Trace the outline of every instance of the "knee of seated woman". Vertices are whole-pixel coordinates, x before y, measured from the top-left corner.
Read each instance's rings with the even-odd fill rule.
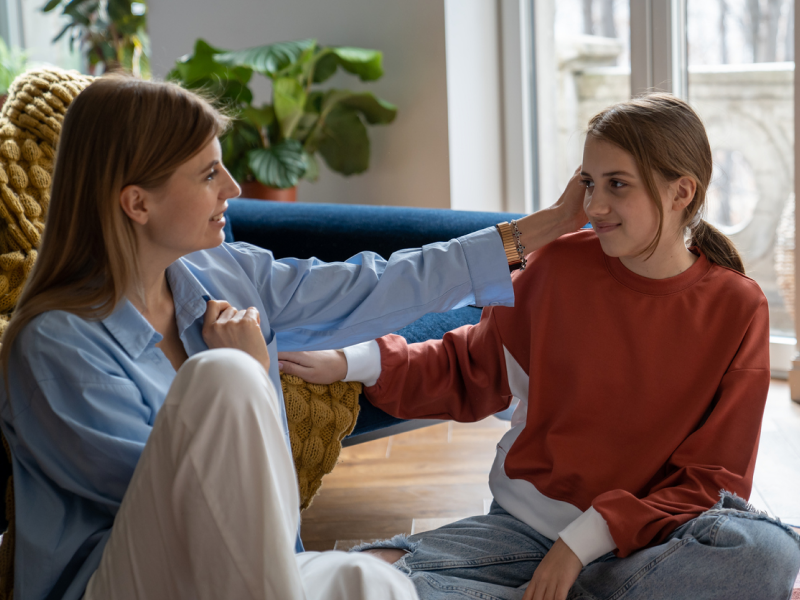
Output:
[[[202,410],[211,409],[215,403],[227,409],[253,402],[271,401],[277,403],[277,394],[259,362],[243,351],[224,348],[210,350],[199,353],[188,359],[180,369],[173,384],[182,405],[188,402],[204,405]]]

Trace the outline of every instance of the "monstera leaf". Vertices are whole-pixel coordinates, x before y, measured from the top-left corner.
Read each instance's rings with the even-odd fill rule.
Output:
[[[168,75],[168,79],[178,80],[189,87],[195,87],[197,82],[210,79],[233,80],[246,85],[252,76],[252,69],[248,67],[234,66],[228,66],[217,61],[214,57],[224,52],[210,45],[202,39],[197,39],[193,54],[186,55],[178,59],[174,68]]]
[[[306,171],[306,165],[302,145],[298,140],[285,140],[284,142],[265,148],[259,148],[251,150],[247,153],[248,165],[256,179],[263,184],[278,188],[289,188],[295,186]]]
[[[307,39],[298,41],[284,42],[251,48],[239,51],[219,53],[214,57],[218,63],[232,67],[245,67],[272,78],[304,57],[306,62],[311,59],[316,43],[315,39]]]
[[[295,128],[303,117],[306,100],[306,90],[295,78],[282,77],[275,80],[273,84],[274,111],[280,125],[281,132],[284,138],[290,138]]]
[[[323,127],[323,135],[319,143],[318,148],[328,166],[333,170],[346,175],[357,174],[365,171],[369,165],[370,144],[366,129],[356,110],[342,105],[337,105],[328,114]]]
[[[247,85],[252,75],[252,70],[245,67],[230,67],[215,61],[214,57],[223,51],[211,46],[200,38],[196,43],[194,53],[180,58],[171,72],[167,75],[167,79],[179,81],[187,88],[207,90],[214,97],[241,105],[249,105],[253,99],[252,93]]]
[[[374,50],[350,47],[331,47],[323,51],[317,59],[315,67],[313,81],[318,84],[332,77],[340,66],[345,70],[356,75],[363,81],[371,81],[379,79],[383,75],[382,62],[382,52]]]

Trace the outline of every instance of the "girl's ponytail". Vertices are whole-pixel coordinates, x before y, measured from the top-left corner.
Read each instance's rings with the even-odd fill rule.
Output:
[[[701,218],[690,230],[691,234],[690,245],[698,247],[710,262],[729,268],[744,274],[745,270],[742,259],[731,240],[715,227]]]

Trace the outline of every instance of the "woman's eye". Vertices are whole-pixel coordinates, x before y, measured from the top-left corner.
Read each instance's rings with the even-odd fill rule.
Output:
[[[587,188],[595,187],[594,186],[594,182],[590,180],[582,180],[582,184]]]
[[[210,181],[214,179],[218,173],[218,171],[216,170],[212,170],[206,179]]]
[[[610,183],[611,187],[617,189],[624,187],[625,185],[624,183],[616,180],[611,180]]]

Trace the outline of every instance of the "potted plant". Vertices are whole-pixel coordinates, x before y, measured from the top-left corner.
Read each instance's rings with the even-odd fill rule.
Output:
[[[221,139],[224,163],[243,188],[244,197],[293,200],[298,181],[302,178],[315,182],[319,173],[317,153],[333,171],[346,175],[364,172],[369,166],[370,145],[366,125],[392,123],[397,113],[396,107],[370,93],[336,89],[321,90],[314,87],[330,78],[340,68],[366,81],[376,80],[383,75],[381,52],[362,48],[321,46],[313,39],[272,44],[233,52],[214,48],[201,39],[196,42],[194,53],[181,58],[168,76],[189,88],[207,90],[234,115],[232,128]],[[254,72],[266,77],[272,82],[272,102],[257,106],[253,102],[253,94],[248,85]]]
[[[99,64],[105,72],[123,68],[138,77],[149,79],[150,75],[149,54],[149,39],[146,33],[146,16],[147,8],[145,0],[49,0],[41,10],[49,13],[60,7],[67,23],[53,40],[54,43],[69,33],[70,51],[77,40],[87,55],[89,73],[95,75]]]

